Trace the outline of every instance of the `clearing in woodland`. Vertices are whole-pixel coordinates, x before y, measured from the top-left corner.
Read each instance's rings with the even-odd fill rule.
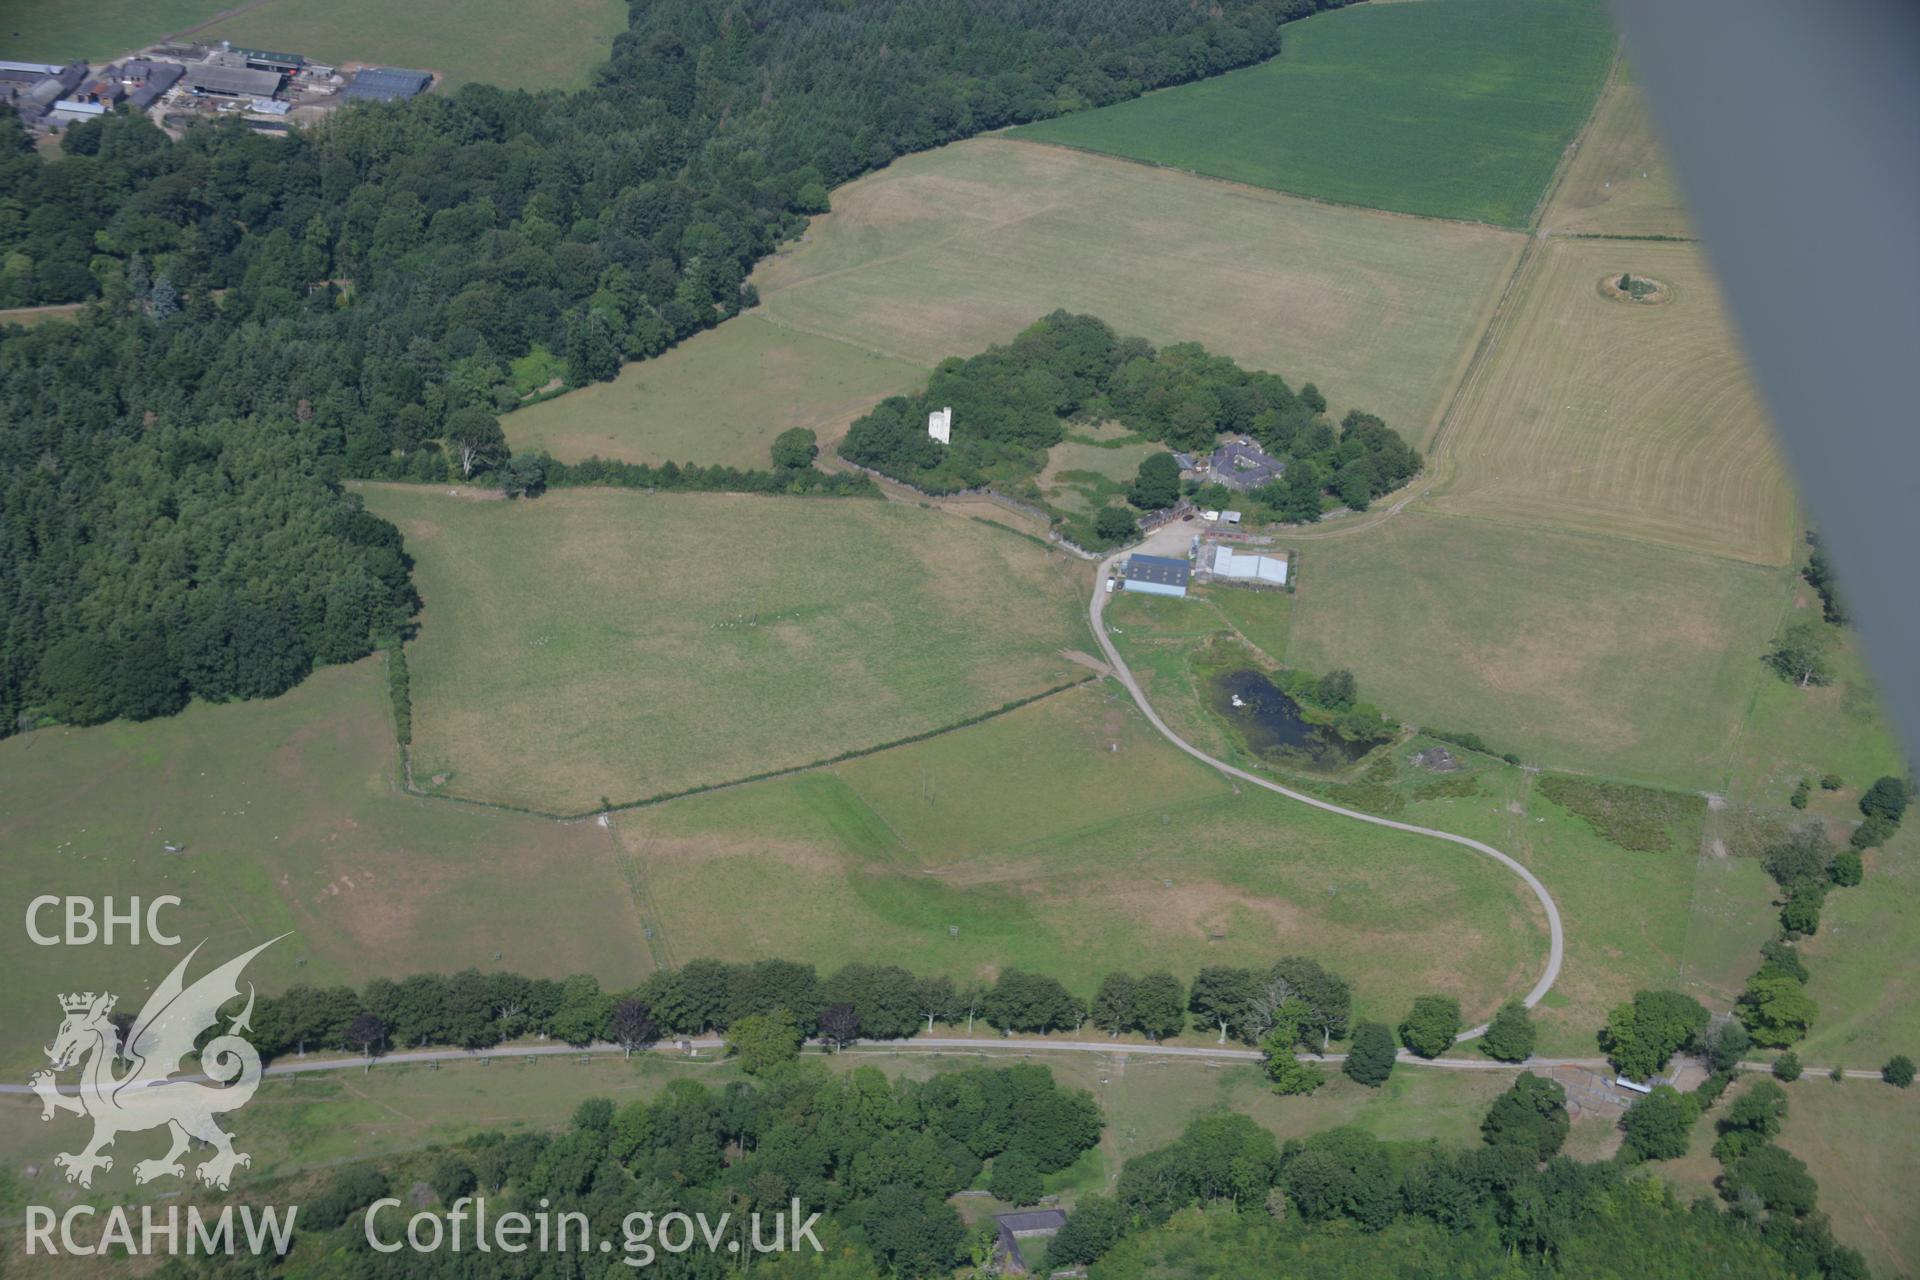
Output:
[[[1588,115],[1613,53],[1615,38],[1604,6],[1591,0],[1449,0],[1443,4],[1357,5],[1287,25],[1281,55],[1265,63],[1101,108],[1018,127],[1011,136],[1063,144],[1340,203],[1518,227],[1528,224],[1564,150]]]
[[[1089,648],[1082,612],[1089,573],[1082,562],[982,523],[882,501],[587,490],[556,491],[528,503],[453,499],[440,487],[367,486],[368,506],[403,530],[425,606],[417,638],[408,645],[414,694],[414,781],[448,794],[566,813],[637,801],[799,766],[938,729],[1087,676],[1062,650]]]
[[[1767,565],[1784,565],[1794,551],[1796,499],[1709,267],[1699,249],[1691,244],[1553,239],[1541,242],[1525,267],[1492,349],[1465,393],[1447,440],[1446,468],[1433,505],[1443,512],[1627,537]],[[1624,274],[1657,282],[1666,291],[1659,301],[1634,302],[1604,288]]]
[[[906,392],[924,384],[928,367],[887,357],[840,342],[778,325],[757,314],[738,316],[652,359],[626,364],[613,382],[596,384],[506,415],[501,423],[515,452],[545,451],[561,461],[578,461],[592,455],[640,463],[692,463],[764,470],[769,466],[771,443],[782,431],[799,426],[815,430],[826,453],[851,421],[886,395]]]
[[[324,667],[283,697],[218,706],[196,703],[176,717],[79,729],[41,728],[0,742],[0,897],[19,905],[40,894],[183,899],[161,921],[188,946],[207,940],[203,957],[221,961],[290,929],[294,934],[264,952],[247,971],[264,992],[474,966],[555,978],[590,971],[611,987],[635,982],[651,969],[637,910],[625,889],[608,834],[589,823],[569,824],[410,797],[403,792],[382,662],[377,656],[349,666]],[[132,1013],[173,962],[164,948],[121,945],[71,948],[18,945],[9,952],[9,981],[0,986],[0,1067],[38,1066],[61,1014],[53,993],[77,988],[110,989]]]
[[[1375,413],[1423,447],[1525,241],[1511,232],[1333,207],[1055,147],[983,138],[908,157],[833,192],[833,212],[813,220],[805,240],[761,264],[754,276],[768,320],[926,366],[1009,340],[1040,316],[1060,308],[1099,316],[1119,331],[1163,343],[1194,341],[1245,365],[1322,388],[1336,416],[1355,406]]]
[[[614,815],[615,829],[645,882],[673,956],[795,956],[828,968],[852,961],[901,964],[913,970],[979,978],[1012,966],[1055,975],[1084,997],[1107,971],[1167,969],[1187,979],[1206,964],[1259,964],[1289,953],[1312,955],[1353,981],[1359,1016],[1398,1020],[1414,996],[1431,990],[1460,997],[1471,1022],[1534,982],[1545,959],[1545,929],[1532,898],[1504,868],[1461,848],[1360,824],[1266,793],[1232,787],[1161,740],[1111,682],[1069,691],[981,725],[825,770]]]

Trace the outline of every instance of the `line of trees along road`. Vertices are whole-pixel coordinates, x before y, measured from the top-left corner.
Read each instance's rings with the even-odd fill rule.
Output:
[[[1011,123],[1107,102],[1258,61],[1278,51],[1281,23],[1324,6],[1316,0],[1228,0],[1202,7],[1165,0],[754,0],[638,2],[592,87],[574,94],[511,92],[480,84],[403,103],[352,105],[321,126],[270,140],[234,120],[193,125],[175,142],[141,116],[119,113],[70,127],[55,160],[37,153],[10,113],[0,113],[0,304],[98,299],[76,322],[0,330],[0,693],[0,734],[47,717],[77,722],[168,714],[193,696],[214,700],[284,692],[314,665],[359,657],[412,616],[414,597],[397,540],[340,488],[342,478],[467,479],[506,462],[494,413],[517,402],[510,363],[539,349],[563,353],[569,383],[600,380],[753,304],[750,267],[826,207],[828,188],[903,154]]]
[[[265,1059],[297,1052],[349,1049],[358,1052],[431,1045],[483,1048],[526,1036],[545,1036],[572,1044],[611,1042],[635,1047],[662,1039],[732,1031],[746,1019],[780,1015],[794,1042],[818,1036],[832,1043],[909,1038],[939,1025],[987,1025],[1010,1034],[1074,1030],[1089,1021],[1114,1035],[1133,1031],[1161,1039],[1193,1027],[1288,1055],[1297,1046],[1318,1051],[1346,1036],[1352,995],[1348,983],[1308,957],[1289,956],[1262,970],[1214,966],[1201,971],[1190,988],[1169,973],[1107,975],[1091,1004],[1049,976],[1008,968],[992,982],[955,982],[945,975],[920,976],[895,965],[850,964],[822,977],[812,965],[775,959],[744,963],[696,959],[677,969],[658,971],[633,989],[609,992],[587,974],[556,980],[474,971],[371,980],[363,988],[299,986],[258,999],[251,1040]],[[1273,1049],[1275,1028],[1286,1028],[1285,1043]]]

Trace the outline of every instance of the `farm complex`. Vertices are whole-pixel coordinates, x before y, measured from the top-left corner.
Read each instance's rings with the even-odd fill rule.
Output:
[[[365,3],[104,3],[0,23],[0,96],[17,143],[0,162],[0,884],[35,923],[162,900],[173,944],[10,943],[0,1029],[0,1252],[37,1275],[44,1213],[300,1203],[302,1221],[260,1274],[363,1275],[378,1206],[449,1225],[481,1203],[573,1210],[614,1257],[621,1213],[817,1212],[826,1257],[751,1261],[819,1277],[1355,1275],[1917,1276],[1920,825],[1911,768],[1850,617],[1858,593],[1800,498],[1649,101],[1601,0],[833,5]],[[100,1095],[175,1042],[251,1164],[109,1123]],[[409,1275],[483,1274],[416,1245]]]

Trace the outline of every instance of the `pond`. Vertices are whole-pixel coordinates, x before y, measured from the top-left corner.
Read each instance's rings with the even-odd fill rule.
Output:
[[[1256,756],[1295,765],[1304,763],[1323,768],[1340,768],[1353,763],[1378,744],[1374,741],[1347,742],[1329,727],[1307,719],[1298,703],[1258,670],[1247,668],[1220,672],[1209,679],[1209,700],[1214,710],[1237,730],[1248,750]]]

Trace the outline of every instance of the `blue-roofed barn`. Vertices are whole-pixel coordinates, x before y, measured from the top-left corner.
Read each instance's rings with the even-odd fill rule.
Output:
[[[1190,574],[1190,565],[1186,560],[1139,554],[1129,557],[1123,576],[1125,591],[1179,597],[1185,597]]]

